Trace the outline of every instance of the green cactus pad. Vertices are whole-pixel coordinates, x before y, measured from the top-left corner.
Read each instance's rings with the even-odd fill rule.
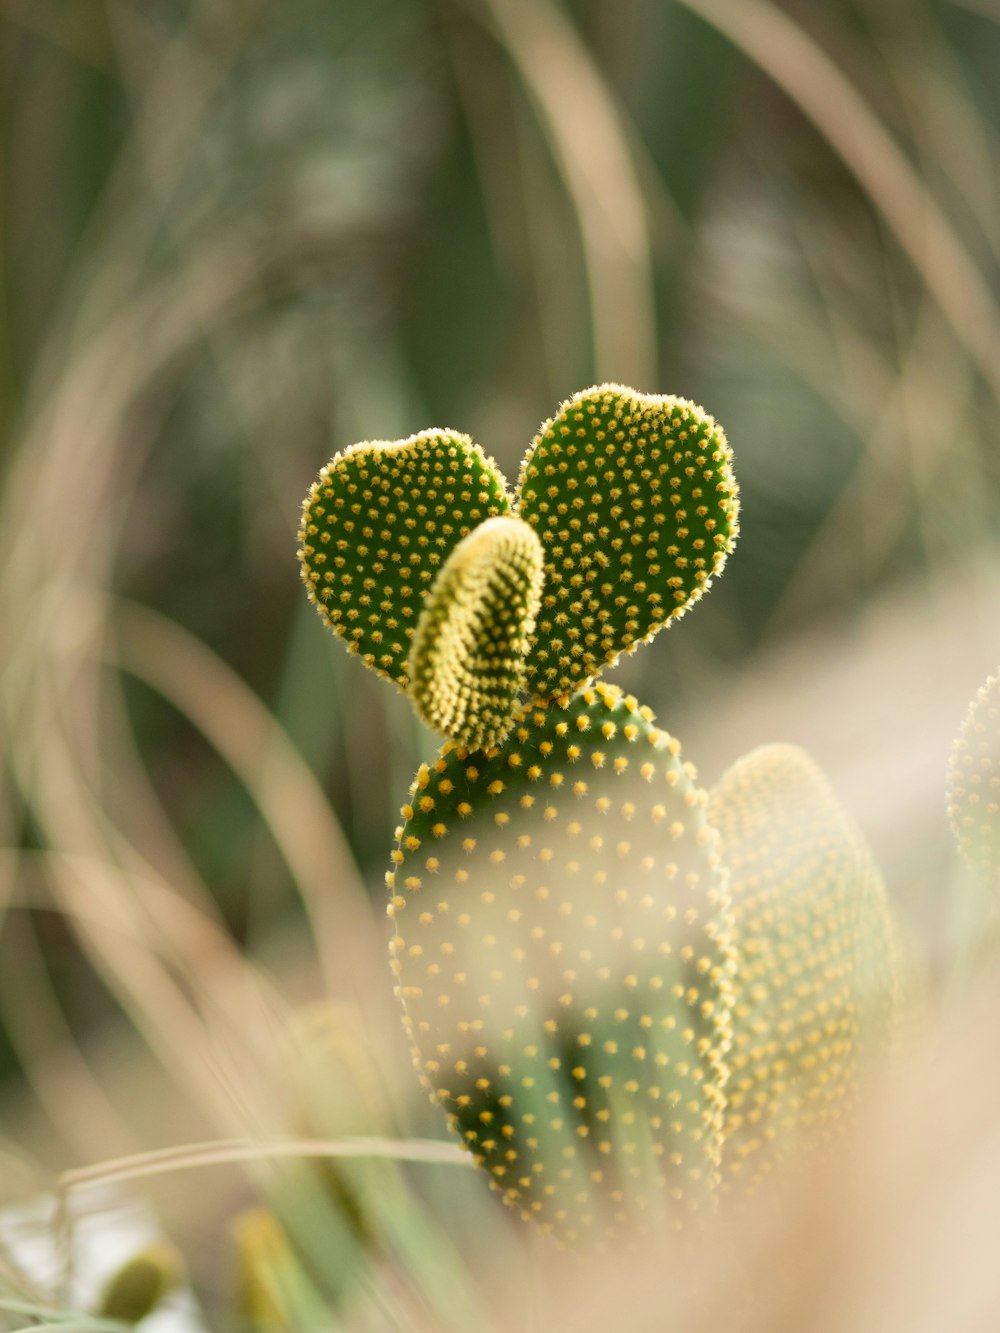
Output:
[[[603,385],[575,395],[541,428],[522,465],[517,513],[535,528],[546,553],[546,584],[527,675],[532,692],[549,698],[572,691],[648,639],[697,600],[721,570],[737,535],[738,490],[730,468],[730,450],[722,429],[700,407],[680,398],[642,395],[619,385]]]
[[[510,511],[504,480],[495,464],[468,436],[434,428],[397,442],[364,442],[339,453],[322,469],[305,500],[299,536],[301,571],[309,595],[327,626],[377,672],[406,689],[410,644],[427,594],[438,571],[458,542],[484,519]]]
[[[710,796],[709,817],[721,835],[723,856],[729,868],[739,958],[726,1124],[725,1179],[755,1185],[795,1144],[827,1142],[841,1131],[855,1102],[866,1059],[886,1048],[895,1023],[898,987],[896,948],[883,883],[863,840],[811,758],[794,746],[769,744],[739,759],[724,775]]]
[[[991,675],[980,688],[970,706],[952,750],[948,771],[947,798],[951,824],[960,849],[973,868],[994,886],[1000,884],[1000,677]]]
[[[564,708],[536,700],[521,706],[505,745],[475,754],[448,742],[435,763],[419,769],[397,836],[389,911],[397,926],[391,952],[417,1069],[451,1125],[508,1204],[569,1243],[601,1240],[643,1217],[670,1225],[712,1193],[720,1160],[733,963],[729,898],[700,788],[676,741],[655,726],[650,710],[600,684],[575,695]]]
[[[513,710],[524,681],[526,658],[538,608],[543,578],[543,551],[532,528],[515,517],[503,516],[487,520],[456,545],[435,580],[414,636],[409,661],[410,698],[418,714],[434,729],[471,750],[502,743],[513,723]]]

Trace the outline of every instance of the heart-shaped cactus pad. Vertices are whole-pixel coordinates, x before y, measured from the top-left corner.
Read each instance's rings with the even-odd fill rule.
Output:
[[[544,697],[560,696],[577,688],[679,616],[699,598],[722,567],[737,535],[738,491],[730,466],[731,453],[722,428],[697,405],[680,398],[639,394],[621,385],[603,385],[574,395],[539,432],[522,465],[516,512],[537,531],[545,552],[545,588],[528,669],[529,689]]]
[[[373,669],[406,689],[409,648],[428,592],[437,573],[459,541],[488,517],[509,513],[510,506],[503,477],[494,463],[468,436],[434,428],[397,442],[362,442],[334,456],[311,487],[303,506],[299,556],[306,589],[325,623]]]

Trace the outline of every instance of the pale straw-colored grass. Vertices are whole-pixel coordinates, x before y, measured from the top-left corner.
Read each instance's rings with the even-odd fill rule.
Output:
[[[729,37],[793,100],[842,159],[885,220],[949,322],[954,333],[996,396],[1000,397],[1000,317],[991,290],[943,210],[894,138],[847,76],[798,23],[765,0],[679,0]]]

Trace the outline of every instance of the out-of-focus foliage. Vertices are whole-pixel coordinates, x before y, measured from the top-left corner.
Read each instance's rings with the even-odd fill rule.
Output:
[[[383,1171],[337,1170],[351,1205],[307,1159],[231,1165],[251,1140],[303,1131],[282,1084],[289,1010],[324,993],[362,1005],[372,1057],[405,1144],[437,1126],[412,1094],[383,960],[383,850],[412,771],[433,747],[403,701],[328,640],[301,596],[293,558],[301,494],[325,459],[358,439],[399,438],[420,422],[470,432],[510,476],[544,413],[582,384],[615,380],[700,401],[729,428],[742,490],[740,557],[698,614],[620,668],[620,679],[684,737],[709,782],[744,748],[776,737],[818,748],[842,801],[873,835],[932,995],[963,930],[941,793],[948,740],[975,685],[996,662],[998,463],[1000,10],[989,0],[569,0],[3,0],[0,4],[0,735],[0,1204],[49,1195],[58,1172],[167,1145],[181,1161],[130,1184],[109,1168],[94,1177],[149,1192],[185,1258],[208,1327],[233,1306],[231,1219],[262,1195],[320,1301],[348,1300],[347,1326],[485,1327],[492,1295],[526,1256],[480,1199],[479,1182],[444,1159]],[[37,1264],[0,1226],[0,1277],[12,1327],[97,1298]],[[13,1231],[66,1239],[105,1208],[92,1182],[78,1179],[56,1219],[18,1213]],[[490,1235],[491,1277],[468,1254],[472,1231]],[[323,1119],[325,1137],[357,1133],[354,1112]]]
[[[154,1311],[178,1284],[181,1278],[182,1266],[175,1250],[169,1245],[160,1244],[149,1248],[135,1255],[113,1275],[102,1296],[100,1308],[101,1315],[129,1324],[138,1324]]]

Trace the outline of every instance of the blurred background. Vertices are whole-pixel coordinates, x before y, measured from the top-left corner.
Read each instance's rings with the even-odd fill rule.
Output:
[[[874,845],[922,988],[949,994],[987,910],[957,871],[942,798],[949,745],[975,688],[1000,659],[1000,3],[996,0],[370,0],[0,0],[0,730],[0,1202],[43,1238],[67,1223],[43,1208],[60,1173],[174,1144],[319,1128],[288,1105],[289,1024],[380,1089],[333,1112],[338,1132],[440,1136],[441,1125],[419,1098],[390,998],[382,883],[392,832],[414,767],[435,749],[402,698],[334,644],[303,597],[295,557],[298,510],[313,475],[337,448],[439,425],[472,433],[512,479],[538,424],[575,390],[607,379],[696,399],[726,427],[742,489],[742,538],[723,578],[694,614],[621,666],[615,678],[651,705],[710,784],[741,751],[772,738],[806,745]],[[184,1251],[210,1328],[239,1276],[229,1219],[275,1185],[214,1168],[157,1182],[156,1212]],[[479,1215],[478,1183],[444,1164],[395,1185],[458,1231],[412,1261],[431,1287],[461,1252],[461,1219]],[[12,1241],[0,1279],[31,1287]]]

